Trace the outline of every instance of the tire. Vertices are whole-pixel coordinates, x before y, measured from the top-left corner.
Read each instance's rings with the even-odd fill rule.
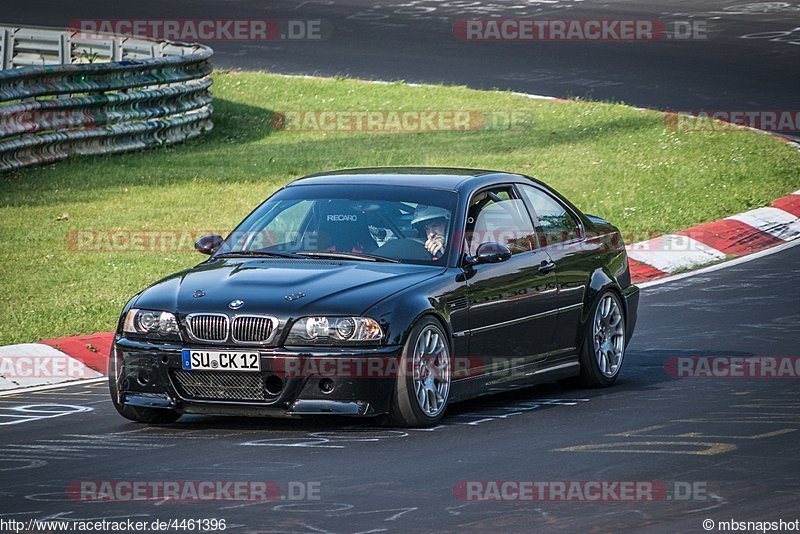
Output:
[[[439,322],[431,317],[424,317],[415,325],[407,339],[402,352],[398,374],[393,391],[391,409],[388,420],[389,425],[403,427],[430,427],[439,422],[445,413],[451,384],[451,365],[449,340]]]
[[[626,344],[625,315],[619,296],[613,291],[607,290],[599,295],[592,307],[587,324],[580,356],[580,374],[578,378],[579,383],[586,387],[598,388],[611,386],[616,381],[622,366]]]
[[[153,424],[166,424],[176,422],[181,416],[181,414],[173,410],[161,408],[151,408],[130,406],[122,404],[118,401],[118,393],[116,377],[116,350],[112,348],[108,371],[109,389],[113,405],[118,413],[129,420],[142,423]]]

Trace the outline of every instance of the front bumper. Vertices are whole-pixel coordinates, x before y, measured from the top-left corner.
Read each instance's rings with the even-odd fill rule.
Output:
[[[112,353],[113,367],[111,371],[117,383],[118,403],[133,406],[170,409],[183,413],[216,415],[290,417],[305,415],[333,414],[355,416],[372,416],[388,413],[395,379],[402,348],[398,346],[359,348],[245,349],[237,346],[236,351],[258,351],[261,361],[261,372],[183,371],[181,363],[182,349],[220,350],[224,348],[171,342],[143,341],[117,336]]]

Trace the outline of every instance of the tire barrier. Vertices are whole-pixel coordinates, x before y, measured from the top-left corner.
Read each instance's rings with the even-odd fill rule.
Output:
[[[209,47],[197,44],[176,43],[113,35],[86,35],[77,31],[0,26],[0,168],[0,172],[34,165],[54,162],[76,155],[110,154],[180,143],[212,129],[211,66],[209,62],[213,52]]]

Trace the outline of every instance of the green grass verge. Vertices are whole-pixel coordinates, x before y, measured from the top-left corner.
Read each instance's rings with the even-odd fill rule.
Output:
[[[111,157],[80,158],[54,165],[0,175],[0,277],[5,285],[0,295],[0,345],[112,329],[123,304],[134,293],[160,277],[203,260],[188,248],[162,253],[77,251],[66,243],[69,232],[116,229],[151,231],[168,230],[229,229],[277,187],[305,173],[341,167],[384,165],[445,165],[510,170],[535,176],[556,187],[584,211],[606,217],[628,232],[668,232],[764,205],[800,186],[800,155],[789,146],[766,135],[750,132],[678,132],[666,127],[662,113],[640,112],[618,105],[590,102],[566,104],[522,98],[503,92],[481,92],[459,87],[377,85],[351,80],[288,78],[260,73],[217,73],[215,77],[215,129],[209,134],[181,146]],[[310,110],[456,110],[514,112],[527,118],[520,128],[462,132],[398,133],[275,131],[272,127],[275,111]]]

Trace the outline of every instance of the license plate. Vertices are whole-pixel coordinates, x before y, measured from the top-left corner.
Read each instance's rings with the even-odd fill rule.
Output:
[[[248,352],[222,351],[203,351],[184,349],[182,351],[182,369],[187,370],[239,371],[260,371],[260,358],[258,353]]]

